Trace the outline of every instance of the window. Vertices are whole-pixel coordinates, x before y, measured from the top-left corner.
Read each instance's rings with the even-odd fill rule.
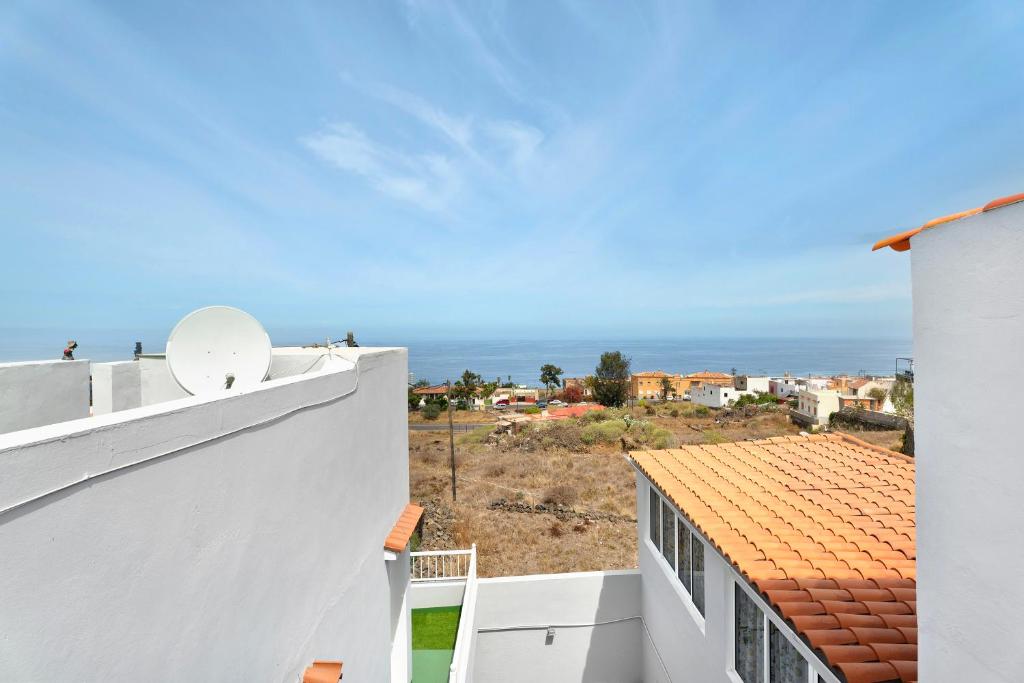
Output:
[[[769,683],[802,683],[808,680],[808,664],[793,645],[786,637],[781,630],[776,627],[774,623],[769,624]]]
[[[662,502],[662,529],[663,547],[662,551],[663,555],[674,570],[676,566],[675,548],[676,550],[676,518],[672,509],[666,501]]]
[[[650,511],[649,522],[650,538],[656,547],[661,548],[661,542],[660,533],[661,529],[660,522],[660,515],[661,505],[660,496],[652,485],[650,489]]]
[[[734,642],[734,669],[744,683],[764,683],[764,614],[737,582],[734,586],[735,595],[734,618],[735,623]]]
[[[688,528],[680,522],[677,526],[678,534],[678,554],[679,558],[677,574],[687,593],[691,593],[692,589],[691,578],[691,559],[690,546],[691,534]]]

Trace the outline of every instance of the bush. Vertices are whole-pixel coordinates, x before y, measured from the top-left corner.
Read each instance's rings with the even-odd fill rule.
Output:
[[[558,396],[559,399],[567,403],[580,403],[583,399],[583,390],[577,386],[573,385],[565,388]]]
[[[656,410],[653,406],[649,405],[645,405],[644,407],[646,416],[647,415],[654,415],[656,414]]]
[[[541,441],[544,448],[563,448],[573,452],[580,452],[586,450],[585,445],[581,437],[581,429],[575,422],[566,420],[549,423],[542,431]]]
[[[620,439],[626,429],[626,423],[620,420],[611,420],[590,424],[584,427],[581,434],[582,441],[587,444],[604,443],[612,443]]]
[[[558,484],[547,490],[542,499],[543,503],[547,504],[569,506],[573,505],[578,499],[578,493],[575,487],[569,484]]]
[[[710,410],[707,406],[701,405],[696,405],[693,410],[693,414],[700,417],[705,417],[710,414]]]
[[[541,408],[534,405],[526,407],[523,413],[532,415],[535,414],[539,414],[542,412]]]
[[[678,418],[680,414],[678,408],[672,408],[670,412],[670,416],[674,418]]]
[[[459,440],[459,444],[481,444],[486,442],[493,433],[492,427],[486,425],[477,428],[467,433],[460,435]]]
[[[422,413],[425,420],[437,420],[441,412],[441,408],[438,403],[432,402],[427,404],[422,409]]]
[[[709,430],[704,433],[705,442],[709,444],[719,444],[727,441],[726,437],[718,430]]]

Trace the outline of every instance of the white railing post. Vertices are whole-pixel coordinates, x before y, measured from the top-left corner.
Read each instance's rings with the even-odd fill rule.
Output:
[[[466,573],[466,583],[461,614],[449,674],[449,683],[472,683],[467,680],[469,664],[472,653],[472,640],[475,629],[475,613],[477,589],[476,562],[476,547],[474,543],[469,553],[469,564]]]

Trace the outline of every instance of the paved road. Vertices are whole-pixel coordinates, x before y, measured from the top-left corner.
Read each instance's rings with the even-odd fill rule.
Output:
[[[410,423],[409,426],[410,431],[448,431],[449,428],[447,422],[439,419],[437,423]],[[472,431],[480,427],[494,427],[496,423],[491,422],[487,423],[455,423],[453,432],[467,432]]]

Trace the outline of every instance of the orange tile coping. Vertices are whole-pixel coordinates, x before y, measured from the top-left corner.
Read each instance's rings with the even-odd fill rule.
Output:
[[[875,683],[916,680],[916,633],[915,460],[845,434],[833,433],[629,453],[636,466],[679,510],[794,629],[847,683]]]
[[[906,251],[911,248],[910,239],[924,230],[943,224],[1024,201],[1024,194],[1018,194],[996,199],[981,207],[949,215],[934,219],[917,228],[899,233],[879,241],[872,246],[873,251],[888,247],[896,251]]]
[[[335,661],[317,660],[310,666],[305,669],[301,683],[338,683],[342,678],[342,673],[343,663],[339,661]]]
[[[385,541],[384,545],[385,549],[398,553],[402,552],[408,543],[424,511],[422,507],[409,502],[405,507]]]

